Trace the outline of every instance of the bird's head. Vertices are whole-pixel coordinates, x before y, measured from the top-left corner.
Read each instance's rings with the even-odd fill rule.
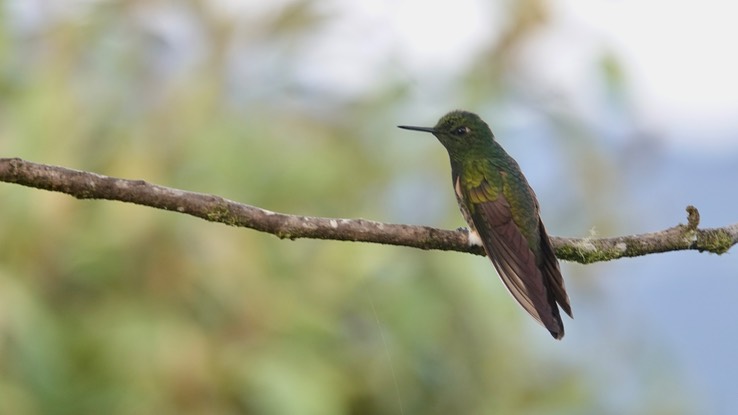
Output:
[[[490,146],[494,139],[493,133],[487,124],[476,114],[465,111],[457,110],[444,115],[437,123],[434,127],[399,126],[401,128],[409,130],[429,132],[436,136],[447,150],[452,158],[457,157],[462,157],[467,154],[478,153],[480,149]]]

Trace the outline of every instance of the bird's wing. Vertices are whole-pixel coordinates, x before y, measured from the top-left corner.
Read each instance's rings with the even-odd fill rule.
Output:
[[[528,240],[515,221],[511,206],[503,191],[496,191],[490,184],[490,177],[486,176],[474,186],[462,186],[466,191],[466,198],[469,202],[472,221],[483,242],[486,251],[508,290],[523,308],[534,318],[546,327],[555,338],[560,339],[564,334],[564,329],[556,302],[540,269],[535,255],[529,245]]]

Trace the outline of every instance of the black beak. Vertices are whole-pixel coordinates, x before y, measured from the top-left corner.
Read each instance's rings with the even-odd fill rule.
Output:
[[[427,132],[431,133],[435,133],[435,129],[432,127],[426,127],[406,126],[398,126],[398,128],[409,130]]]

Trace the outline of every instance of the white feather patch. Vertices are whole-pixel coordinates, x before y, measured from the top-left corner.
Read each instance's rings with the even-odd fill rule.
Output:
[[[470,246],[483,246],[482,240],[480,236],[476,231],[472,230],[468,230],[468,242]]]

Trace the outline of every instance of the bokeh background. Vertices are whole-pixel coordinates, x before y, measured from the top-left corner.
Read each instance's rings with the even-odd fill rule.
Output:
[[[454,228],[463,225],[451,188],[446,153],[433,138],[396,129],[397,124],[432,125],[448,110],[462,108],[480,112],[522,167],[537,192],[549,232],[561,236],[610,236],[659,230],[686,221],[685,205],[698,206],[704,227],[738,222],[738,53],[735,48],[737,10],[728,2],[483,0],[424,1],[198,0],[181,1],[7,0],[0,2],[0,154],[218,195],[277,211]],[[591,265],[562,263],[576,319],[566,321],[567,336],[559,343],[523,313],[507,294],[486,259],[468,255],[329,241],[282,241],[273,236],[137,206],[105,201],[81,201],[62,195],[2,183],[0,193],[0,414],[489,414],[732,414],[738,409],[738,319],[738,258],[682,251]]]

